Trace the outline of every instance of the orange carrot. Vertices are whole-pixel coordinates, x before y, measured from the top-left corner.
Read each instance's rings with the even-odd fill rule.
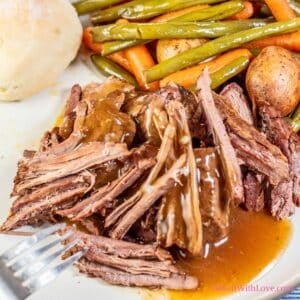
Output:
[[[265,2],[271,11],[273,15],[277,21],[285,21],[296,17],[296,15],[295,13],[290,6],[288,2],[288,0],[265,0]]]
[[[125,55],[130,65],[131,70],[134,75],[140,86],[143,90],[155,90],[159,88],[159,84],[158,82],[154,82],[150,84],[146,83],[143,72],[147,69],[150,68],[155,65],[155,63],[149,51],[145,45],[139,45],[132,47],[125,50],[124,49]]]
[[[211,74],[219,70],[225,66],[238,58],[245,56],[251,58],[253,57],[250,51],[246,49],[235,49],[207,62],[204,62],[198,65],[179,71],[170,75],[166,77],[160,81],[160,87],[166,86],[169,82],[174,82],[181,85],[185,87],[190,87],[194,85],[199,77],[202,73],[206,66]]]
[[[177,17],[187,14],[187,13],[195,11],[200,9],[209,7],[209,5],[203,5],[199,4],[201,5],[197,5],[189,7],[172,12],[159,16],[151,20],[151,22],[158,23],[166,22],[176,18]]]
[[[300,33],[299,31],[297,32],[289,33],[270,37],[251,42],[252,43],[245,44],[244,47],[249,48],[263,48],[265,47],[274,45],[275,46],[279,46],[287,49],[291,51],[299,52],[300,50]]]
[[[92,27],[88,27],[84,29],[83,36],[83,42],[86,47],[94,52],[98,54],[101,52],[101,47],[102,49],[101,43],[98,43],[93,41],[93,37],[91,31]]]
[[[91,27],[87,27],[84,31],[83,36],[83,42],[85,46],[94,52],[94,53],[99,54],[101,53],[102,44],[100,43],[94,42],[93,39],[91,31]],[[130,64],[129,63],[125,55],[124,51],[119,51],[108,56],[110,59],[124,68],[128,71],[131,72]]]
[[[248,19],[252,17],[254,13],[254,7],[252,3],[248,1],[243,1],[244,7],[244,9],[230,18],[232,20],[241,20]]]
[[[132,70],[129,62],[128,59],[127,59],[124,51],[120,51],[106,56],[110,59],[121,66],[125,69],[131,73],[132,73]]]
[[[150,53],[148,49],[145,45],[139,45],[123,50],[126,59],[128,60],[130,68],[132,72],[140,86],[144,90],[155,90],[159,88],[159,82],[146,83],[143,72],[147,69],[153,67],[155,64],[154,60]],[[129,20],[121,19],[116,22],[119,24],[125,24],[129,23]]]

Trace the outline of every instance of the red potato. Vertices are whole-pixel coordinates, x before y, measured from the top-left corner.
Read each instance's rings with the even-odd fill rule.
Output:
[[[285,116],[292,112],[298,105],[300,98],[300,66],[299,61],[295,58],[291,52],[283,48],[276,46],[270,46],[263,49],[259,55],[253,60],[248,69],[246,77],[246,85],[249,96],[255,106],[259,107],[266,105],[273,105],[281,114],[281,116]]]

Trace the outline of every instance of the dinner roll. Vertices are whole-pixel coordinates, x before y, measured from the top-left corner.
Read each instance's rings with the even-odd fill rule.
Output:
[[[1,14],[0,21],[0,100],[10,101],[15,100],[19,100],[29,97],[54,83],[62,72],[70,63],[75,57],[81,42],[82,28],[80,21],[74,9],[68,0],[0,0],[0,10]]]

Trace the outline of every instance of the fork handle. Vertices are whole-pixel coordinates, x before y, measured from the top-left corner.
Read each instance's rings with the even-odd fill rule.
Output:
[[[0,260],[0,299],[3,300],[23,300],[27,298],[31,293],[29,289],[23,286],[21,280],[20,280],[15,277],[14,278],[13,272],[9,270],[5,264],[5,263]]]

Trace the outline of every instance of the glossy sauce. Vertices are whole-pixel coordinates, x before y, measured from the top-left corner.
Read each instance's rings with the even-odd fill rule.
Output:
[[[167,298],[171,300],[178,300],[187,299],[191,300],[208,299],[219,299],[223,296],[233,293],[237,288],[245,285],[255,278],[282,253],[289,241],[292,230],[292,226],[290,222],[286,221],[279,222],[274,220],[269,216],[263,213],[253,213],[245,212],[240,209],[236,209],[232,214],[232,219],[229,237],[227,241],[218,247],[210,247],[208,258],[203,258],[182,260],[177,263],[190,274],[198,277],[201,287],[196,291],[167,291]],[[145,292],[145,299],[156,299],[163,294],[160,292]]]

